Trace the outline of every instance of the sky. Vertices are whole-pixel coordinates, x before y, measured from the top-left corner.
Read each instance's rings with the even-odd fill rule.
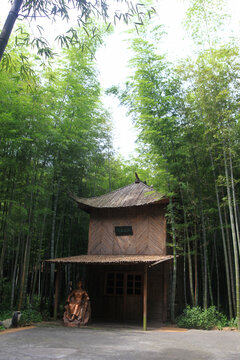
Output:
[[[121,23],[115,27],[115,32],[106,39],[106,44],[98,52],[96,57],[99,70],[99,78],[102,88],[106,89],[114,85],[123,85],[130,73],[128,66],[128,61],[131,56],[131,53],[125,40],[127,36],[125,32],[126,26]],[[168,54],[171,61],[177,58],[182,58],[191,53],[191,44],[187,37],[182,24],[188,3],[188,0],[157,0],[154,5],[157,11],[155,20],[157,24],[164,24],[167,35],[159,46],[161,51]],[[119,105],[118,100],[112,96],[103,96],[103,102],[112,115],[113,131],[113,143],[115,151],[127,160],[131,155],[135,155],[135,142],[137,138],[137,132],[134,128],[130,118],[126,115],[127,110],[123,107]],[[235,34],[239,35],[240,31],[240,0],[227,0],[232,17],[232,21]],[[44,35],[49,34],[50,38],[55,37],[64,26],[60,21],[55,24],[46,24],[47,30]],[[2,24],[5,19],[10,7],[8,0],[1,0],[1,7],[0,20]],[[35,25],[29,25],[33,28]]]
[[[100,82],[104,88],[108,88],[114,85],[120,85],[124,83],[131,72],[128,66],[128,61],[131,57],[131,52],[126,41],[127,35],[125,31],[128,28],[122,24],[117,24],[115,33],[106,40],[106,46],[100,49],[97,55],[97,59],[100,71]],[[168,51],[174,58],[176,53],[184,55],[184,49],[183,42],[184,32],[181,23],[183,19],[186,7],[181,0],[159,0],[156,7],[157,13],[155,21],[160,24],[164,24],[168,33],[167,41],[161,44],[164,53]],[[127,115],[127,109],[119,104],[118,100],[113,96],[104,96],[104,102],[107,107],[112,113],[113,124],[114,146],[117,151],[127,160],[131,155],[136,155],[135,150],[135,142],[137,138],[137,131],[134,127],[131,120]]]

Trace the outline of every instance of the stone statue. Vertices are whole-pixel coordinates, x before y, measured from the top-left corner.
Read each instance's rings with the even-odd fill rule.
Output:
[[[90,300],[87,292],[83,289],[82,288],[82,281],[78,281],[77,288],[78,289],[73,290],[69,295],[66,302],[64,316],[63,318],[65,326],[76,327],[87,324],[90,318],[91,313],[90,304]]]
[[[13,314],[12,318],[11,319],[7,319],[2,321],[0,321],[0,326],[2,326],[6,329],[11,328],[16,328],[18,327],[21,316],[21,312],[19,311],[15,311]]]

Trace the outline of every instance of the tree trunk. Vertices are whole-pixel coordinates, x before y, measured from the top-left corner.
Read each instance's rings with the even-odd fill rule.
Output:
[[[4,227],[3,225],[4,231],[3,240],[3,244],[1,253],[0,262],[0,279],[3,278],[3,274],[4,264],[5,254],[7,246],[8,230],[8,223],[6,220],[5,225]],[[8,208],[6,203],[6,215],[8,218],[9,220],[11,213],[12,206],[12,202],[11,200],[10,203]],[[15,187],[15,183],[11,193],[10,198],[12,201],[13,197],[13,194]]]
[[[176,291],[177,271],[177,262],[176,243],[175,225],[173,209],[172,197],[170,195],[170,204],[171,224],[172,231],[173,249],[173,269],[172,282],[171,301],[171,307],[170,305],[171,311],[171,321],[174,322],[175,320],[175,303]]]
[[[51,236],[51,245],[50,256],[53,260],[54,256],[55,234],[56,216],[57,212],[58,199],[60,186],[60,178],[59,178],[57,186],[57,189],[55,197],[53,213],[52,225]],[[52,294],[54,290],[53,288],[54,286],[54,276],[55,264],[51,262],[50,284],[50,294]]]
[[[191,251],[189,237],[187,237],[188,256],[189,272],[189,278],[190,288],[191,300],[192,306],[194,303],[194,294],[193,283],[193,279],[192,262]]]
[[[10,36],[14,25],[17,18],[19,14],[20,9],[23,2],[23,0],[14,0],[10,11],[4,25],[0,35],[0,61],[1,61]]]
[[[65,214],[66,203],[65,202],[63,208],[62,213],[60,219],[59,226],[58,224],[58,229],[56,241],[55,252],[55,256],[54,256],[55,258],[59,256],[58,255],[59,242],[62,226],[63,221]]]
[[[240,257],[240,243],[239,228],[238,223],[237,208],[236,201],[235,190],[234,179],[233,172],[232,159],[231,152],[229,149],[229,154],[230,172],[231,176],[232,194],[233,198],[234,216],[235,220],[236,232],[238,243],[238,247],[239,255]]]
[[[5,255],[7,244],[7,232],[6,230],[4,231],[3,244],[1,253],[0,262],[0,279],[3,278],[3,267],[4,263]]]
[[[216,271],[217,288],[217,308],[219,312],[220,306],[220,288],[219,284],[220,286],[219,279],[219,268],[217,252],[216,241],[216,231],[214,234],[214,251],[215,255]],[[231,296],[230,298],[229,300],[231,300]],[[232,316],[229,317],[232,318]],[[229,294],[231,295],[231,293]],[[230,283],[229,284],[230,286]],[[230,288],[229,289],[230,291]]]
[[[109,192],[111,192],[111,168],[110,157],[109,142],[108,144],[108,176],[109,188]]]
[[[189,238],[188,227],[186,212],[186,211],[184,203],[184,199],[181,188],[180,190],[181,198],[183,206],[184,220],[184,225],[185,223],[184,230],[184,265],[185,267],[185,263],[186,251],[185,252],[186,247],[185,240],[187,243],[187,249],[188,263],[189,279],[190,291],[191,298],[191,302],[192,306],[194,303],[194,299],[193,280],[192,264],[191,251],[190,242]],[[185,293],[186,291],[186,284],[185,286]],[[184,271],[184,275],[185,277],[185,272],[187,271]]]
[[[232,254],[233,253],[230,241],[230,237],[228,228],[229,224],[227,218],[227,211],[225,205],[223,207],[224,213],[224,217],[226,232],[226,237],[227,253],[230,273],[231,291],[232,296],[233,312],[233,316],[236,317],[236,294],[234,282],[234,275],[233,262],[234,262]],[[224,193],[222,193],[223,198],[224,197]]]
[[[226,153],[224,149],[224,159],[225,171],[227,188],[228,200],[229,209],[231,226],[233,244],[234,252],[235,273],[236,299],[236,306],[237,324],[239,330],[240,328],[240,294],[239,273],[239,257],[237,241],[235,229],[234,219],[233,212],[231,195],[230,191],[229,178],[227,166],[227,162]]]
[[[192,147],[192,151],[195,168],[196,175],[198,183],[198,188],[199,190],[197,195],[198,197],[199,206],[200,210],[201,223],[203,242],[203,262],[202,266],[203,280],[203,306],[205,310],[207,307],[208,294],[208,290],[207,263],[207,245],[206,234],[205,219],[203,209],[202,195],[201,186],[201,182],[198,180],[202,178],[199,175],[198,166],[194,150]]]
[[[207,301],[208,297],[208,293],[207,274],[207,256],[208,258],[207,251],[206,230],[205,225],[205,221],[203,211],[203,209],[202,200],[200,196],[200,207],[201,221],[203,237],[203,253],[204,257],[203,264],[204,262],[203,273],[203,277],[204,275],[203,282],[203,305],[204,309],[207,309],[208,304]]]
[[[30,248],[30,244],[31,240],[30,237],[30,233],[28,233],[25,247],[24,256],[24,260],[22,274],[21,278],[20,291],[18,307],[18,311],[20,311],[25,301],[26,288],[27,284],[28,268],[29,262]]]
[[[40,297],[40,293],[41,275],[41,261],[42,245],[44,232],[46,220],[47,215],[45,211],[45,213],[43,219],[39,245],[37,261],[36,266],[36,271],[34,279],[32,292],[31,296],[31,300],[30,302],[32,303],[33,296],[35,292],[36,284],[37,280],[37,276],[39,275],[38,294],[39,298]],[[49,199],[47,199],[46,208],[48,207]]]
[[[213,295],[212,288],[211,279],[211,275],[209,267],[209,261],[207,261],[207,265],[208,277],[208,279],[209,293],[211,305],[212,307],[214,304]]]
[[[32,227],[32,223],[33,203],[33,190],[31,191],[30,202],[30,207],[28,221],[28,232],[25,246],[24,257],[22,273],[21,277],[20,292],[19,298],[18,309],[20,311],[22,306],[25,302],[26,293],[29,264],[30,254],[31,243],[32,233],[31,234]],[[31,183],[32,187],[34,183],[33,178]]]
[[[222,215],[221,211],[220,202],[217,184],[216,179],[215,168],[212,153],[209,147],[209,152],[212,168],[213,175],[214,181],[215,191],[217,203],[218,213],[221,231],[222,239],[224,254],[225,267],[226,277],[227,286],[228,300],[229,313],[230,319],[233,317],[232,305],[231,288],[230,281],[229,268],[229,264],[227,250],[225,234],[223,223]]]
[[[186,246],[185,235],[184,237],[183,252],[184,252],[183,256],[184,260],[184,267],[183,271],[184,273],[183,278],[184,284],[183,282],[184,292],[184,296],[185,308],[188,304],[187,300],[186,283]],[[185,230],[184,231],[185,233]]]
[[[18,260],[19,255],[20,241],[20,236],[19,234],[17,248],[15,258],[13,274],[12,278],[11,291],[11,298],[10,305],[11,309],[13,308],[14,300],[15,285],[16,281],[16,275]]]
[[[195,282],[194,299],[194,305],[197,306],[198,304],[198,255],[197,257],[198,253],[197,251],[198,247],[197,232],[196,222],[195,224],[195,244],[194,242],[195,248],[194,262],[195,268],[194,266],[195,276]]]

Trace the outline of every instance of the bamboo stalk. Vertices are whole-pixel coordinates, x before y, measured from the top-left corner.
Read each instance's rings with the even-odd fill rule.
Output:
[[[57,266],[56,277],[55,291],[54,304],[54,315],[53,317],[55,321],[57,318],[58,303],[59,291],[60,275],[60,265]]]
[[[218,188],[216,178],[215,168],[212,153],[210,147],[209,148],[209,152],[212,168],[214,183],[215,188],[215,192],[217,203],[218,213],[221,231],[222,239],[224,254],[225,267],[227,286],[228,299],[229,315],[231,319],[233,316],[232,303],[231,288],[230,283],[229,264],[227,250],[225,233],[223,223],[222,214],[221,210],[220,203]]]
[[[14,25],[17,18],[19,14],[20,9],[23,2],[23,0],[14,0],[14,1],[11,8],[4,25],[0,35],[0,61],[1,61],[10,36]]]
[[[234,179],[233,172],[232,159],[231,152],[229,149],[229,161],[230,167],[231,181],[232,191],[233,203],[234,215],[236,230],[237,239],[238,243],[238,248],[239,254],[240,256],[240,239],[239,230],[238,221],[237,210],[236,199],[235,190]]]
[[[234,252],[235,273],[235,277],[236,295],[236,306],[237,324],[239,330],[240,328],[240,294],[239,273],[239,258],[237,241],[235,229],[234,219],[233,212],[231,195],[230,191],[229,178],[227,166],[227,162],[226,153],[224,149],[224,159],[225,171],[227,188],[228,200],[229,209],[231,226],[232,233],[232,237]]]

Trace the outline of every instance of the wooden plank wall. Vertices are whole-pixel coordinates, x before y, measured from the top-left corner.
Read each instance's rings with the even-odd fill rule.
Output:
[[[164,211],[163,207],[157,206],[147,206],[145,207],[141,207],[105,210],[106,209],[96,210],[91,214],[89,230],[88,254],[115,255],[132,255],[136,254],[141,255],[166,255],[166,221],[164,215]],[[132,226],[133,232],[133,236],[115,236],[115,226]]]

